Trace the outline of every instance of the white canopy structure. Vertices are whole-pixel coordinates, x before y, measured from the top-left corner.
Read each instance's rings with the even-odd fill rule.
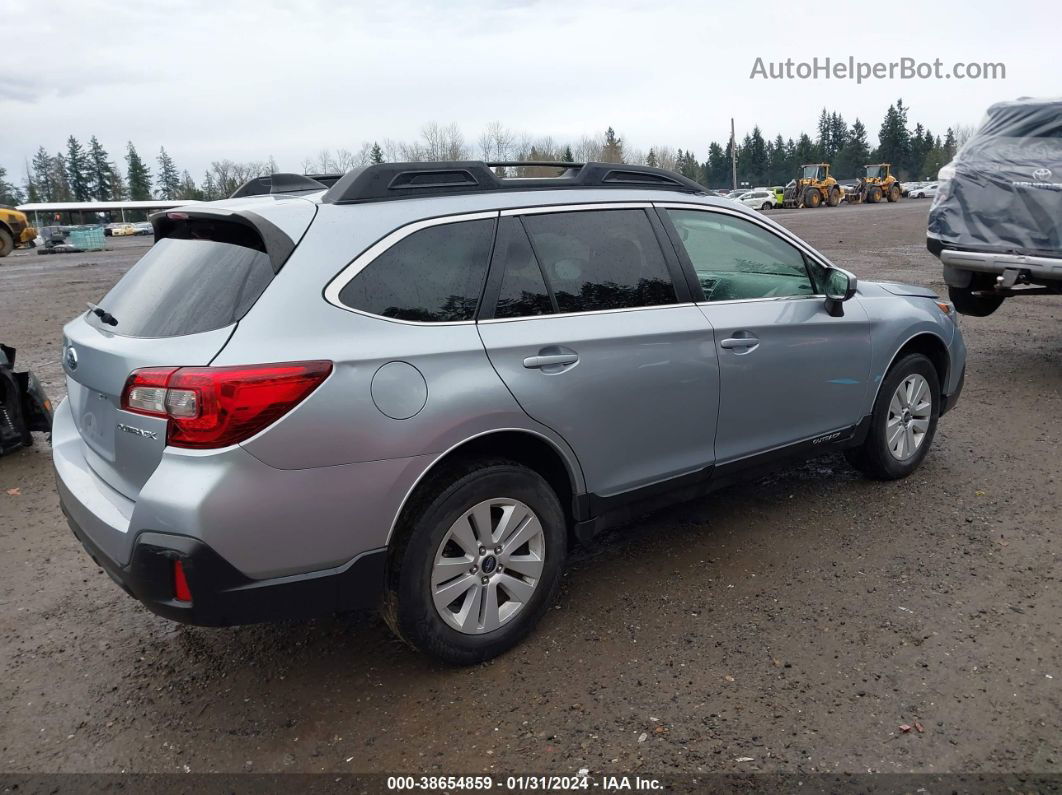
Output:
[[[193,200],[145,200],[140,201],[35,202],[19,205],[16,209],[28,214],[33,213],[36,222],[38,213],[77,212],[84,214],[90,213],[111,212],[121,213],[122,220],[125,220],[124,211],[155,211],[199,203]]]

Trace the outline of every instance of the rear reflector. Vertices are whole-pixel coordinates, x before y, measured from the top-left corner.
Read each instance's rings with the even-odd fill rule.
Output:
[[[173,562],[173,574],[174,586],[173,591],[175,600],[190,603],[192,599],[191,591],[188,585],[182,563],[179,559]]]
[[[130,374],[122,394],[121,409],[135,413],[167,419],[167,443],[173,446],[198,449],[224,447],[247,439],[274,422],[297,405],[316,389],[332,371],[332,361],[309,361],[232,367],[143,368]]]

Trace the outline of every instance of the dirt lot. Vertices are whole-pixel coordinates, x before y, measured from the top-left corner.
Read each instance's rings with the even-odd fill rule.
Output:
[[[970,362],[963,400],[941,423],[933,450],[920,471],[906,481],[885,484],[862,481],[838,458],[823,459],[639,521],[574,556],[557,606],[527,643],[495,662],[466,670],[437,666],[397,643],[373,615],[220,630],[182,627],[155,617],[119,591],[76,544],[59,512],[46,441],[0,461],[0,771],[311,771],[472,773],[677,772],[1062,771],[1062,567],[1059,562],[1062,465],[1062,301],[1046,297],[1008,303],[992,318],[963,320]],[[61,324],[100,296],[143,251],[144,240],[126,240],[107,253],[45,257],[22,251],[0,264],[0,340],[18,347],[20,362],[35,369],[54,399],[63,395],[59,357]],[[926,202],[779,212],[774,216],[861,277],[923,283],[942,289],[939,264],[923,249]],[[925,732],[897,729],[917,722]]]

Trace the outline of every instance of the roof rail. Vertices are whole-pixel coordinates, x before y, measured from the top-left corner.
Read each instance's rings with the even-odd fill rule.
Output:
[[[229,198],[239,198],[251,196],[310,191],[325,190],[337,181],[342,175],[306,175],[278,172],[272,174],[256,177],[249,180],[234,191]]]
[[[706,189],[694,181],[673,172],[648,166],[593,162],[579,163],[533,161],[446,161],[437,162],[384,163],[355,169],[347,173],[333,185],[322,198],[323,203],[344,204],[437,196],[513,191],[589,188],[644,188],[706,194]],[[558,177],[500,177],[491,169],[505,167],[553,167],[566,169]]]

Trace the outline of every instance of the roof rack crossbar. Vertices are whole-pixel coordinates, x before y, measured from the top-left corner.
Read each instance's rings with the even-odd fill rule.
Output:
[[[679,174],[655,167],[599,162],[575,163],[544,161],[446,161],[436,162],[384,163],[353,169],[331,186],[322,199],[323,203],[344,204],[437,196],[525,190],[546,190],[592,188],[632,188],[667,190],[701,194],[707,192],[703,186]],[[555,177],[499,177],[493,168],[554,167],[565,169],[563,173]]]

